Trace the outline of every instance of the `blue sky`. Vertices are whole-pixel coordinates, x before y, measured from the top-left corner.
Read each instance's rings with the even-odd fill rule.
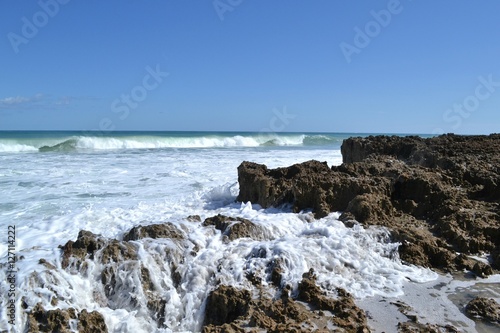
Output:
[[[425,1],[421,0],[353,1],[186,0],[151,1],[44,0],[36,1],[4,0],[0,3],[0,130],[175,130],[256,131],[271,127],[285,131],[400,133],[500,133],[500,3],[495,1]]]

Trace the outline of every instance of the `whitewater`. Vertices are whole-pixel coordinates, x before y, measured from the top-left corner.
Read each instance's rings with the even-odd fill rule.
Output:
[[[275,146],[338,146],[346,135],[313,134],[282,133],[278,134],[265,132],[259,133],[243,132],[239,133],[233,132],[102,132],[93,133],[58,131],[49,132],[39,131],[13,132],[0,132],[0,152],[46,152],[53,151],[66,152],[78,150],[101,150],[134,149],[183,148],[215,148]]]
[[[71,132],[5,132],[0,134],[0,225],[4,230],[0,235],[0,295],[0,331],[23,332],[27,324],[26,312],[40,302],[46,310],[57,309],[96,310],[104,316],[109,332],[199,332],[203,321],[204,303],[208,294],[219,283],[250,289],[254,288],[245,276],[250,272],[260,277],[272,297],[273,293],[265,267],[277,257],[285,261],[284,281],[295,291],[303,273],[313,267],[318,277],[318,283],[326,292],[342,287],[367,306],[377,297],[403,297],[410,290],[442,281],[443,277],[427,269],[403,264],[396,253],[399,244],[391,242],[388,231],[383,228],[356,226],[348,228],[338,220],[339,212],[315,221],[310,212],[293,213],[287,206],[264,209],[251,203],[235,202],[238,192],[237,166],[244,160],[266,164],[269,168],[283,167],[313,159],[325,161],[331,166],[342,163],[340,145],[347,134],[278,133],[174,133],[126,132],[101,135]],[[157,295],[166,301],[164,324],[160,328],[146,308],[146,291],[141,288],[135,263],[119,266],[120,287],[113,299],[105,296],[101,280],[104,266],[89,259],[87,274],[77,274],[61,266],[61,248],[69,239],[74,241],[82,229],[109,239],[122,240],[125,233],[135,226],[171,222],[184,233],[186,241],[181,244],[168,239],[141,239],[130,243],[138,250],[140,264],[149,270]],[[219,231],[202,225],[202,220],[218,214],[245,218],[262,227],[266,234],[263,240],[244,238],[227,243]],[[7,226],[15,226],[16,236],[15,251],[18,259],[16,266],[15,325],[10,325],[6,310],[10,285],[7,279],[8,244]],[[460,319],[466,327],[475,324],[462,315]],[[172,262],[181,282],[175,283]],[[201,223],[187,218],[194,215],[199,215]],[[51,269],[41,263],[41,258],[55,267]]]

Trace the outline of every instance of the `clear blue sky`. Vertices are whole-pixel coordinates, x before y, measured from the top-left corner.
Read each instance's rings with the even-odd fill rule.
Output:
[[[500,132],[500,1],[426,1],[422,0],[356,1],[183,0],[159,1],[42,0],[38,1],[4,0],[0,2],[0,130],[35,129],[82,130],[103,129],[126,130],[213,130],[258,131],[265,128],[287,131],[428,133],[434,132],[477,133]]]

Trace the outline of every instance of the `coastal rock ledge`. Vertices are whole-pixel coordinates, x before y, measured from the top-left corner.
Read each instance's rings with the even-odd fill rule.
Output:
[[[492,274],[500,268],[500,134],[485,136],[461,136],[449,134],[431,138],[387,136],[354,137],[344,140],[341,149],[344,164],[329,168],[326,162],[310,161],[283,168],[269,169],[264,165],[244,161],[238,168],[238,177],[240,192],[237,200],[261,205],[264,208],[289,204],[295,212],[310,209],[318,219],[336,211],[342,212],[340,219],[348,226],[356,221],[365,225],[378,225],[390,228],[394,241],[402,243],[399,249],[401,260],[418,265],[448,271],[467,269],[482,277]],[[468,255],[488,255],[489,264],[484,260],[478,261]]]

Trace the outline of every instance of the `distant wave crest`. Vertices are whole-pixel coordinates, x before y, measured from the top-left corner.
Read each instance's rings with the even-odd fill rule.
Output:
[[[52,146],[46,145],[43,146],[38,149],[40,152],[57,151],[72,151],[76,149],[78,143],[78,139],[69,139],[57,144],[56,144]]]
[[[17,152],[21,152],[36,151],[39,149],[30,145],[29,145],[14,143],[0,143],[0,153]]]
[[[0,153],[37,151],[42,152],[66,152],[92,150],[149,149],[172,148],[219,148],[242,147],[273,147],[296,146],[320,146],[333,145],[338,143],[340,140],[333,135],[313,134],[274,134],[260,133],[250,134],[241,135],[215,135],[193,136],[150,136],[146,135],[138,136],[76,136],[49,141],[42,139],[35,139],[30,141],[29,144],[14,141],[6,142],[0,141]]]

